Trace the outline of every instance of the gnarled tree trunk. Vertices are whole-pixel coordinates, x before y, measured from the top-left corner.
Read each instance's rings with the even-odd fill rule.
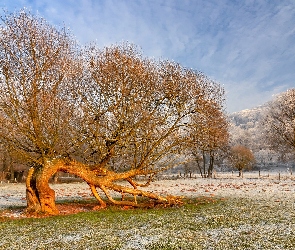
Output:
[[[172,196],[163,197],[151,192],[144,191],[137,188],[139,185],[131,179],[141,172],[138,170],[132,170],[122,173],[116,173],[99,166],[90,166],[74,161],[66,161],[62,159],[55,159],[51,161],[47,161],[44,165],[37,168],[30,168],[26,183],[27,203],[27,212],[34,213],[58,214],[59,212],[55,204],[55,192],[49,186],[49,180],[57,171],[67,172],[78,176],[87,182],[94,196],[99,201],[99,207],[103,208],[106,207],[106,203],[99,195],[96,189],[97,188],[101,189],[105,194],[109,201],[114,204],[119,205],[138,207],[144,207],[153,205],[156,203],[171,205],[181,203],[181,198]],[[112,198],[109,191],[112,190],[122,194],[127,193],[134,196],[134,201],[123,200],[119,201]],[[135,196],[141,196],[149,198],[154,202],[142,203],[138,203]],[[132,187],[115,184],[119,180],[126,180]]]
[[[44,166],[32,167],[29,171],[26,183],[27,208],[27,212],[35,212],[39,213],[40,212],[50,214],[58,214],[58,210],[55,204],[55,191],[49,187],[49,180],[59,169],[59,164],[52,164],[48,161]]]

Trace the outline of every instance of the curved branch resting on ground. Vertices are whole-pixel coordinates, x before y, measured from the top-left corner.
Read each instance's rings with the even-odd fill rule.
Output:
[[[163,197],[154,193],[137,189],[138,184],[132,181],[132,177],[139,175],[138,170],[132,170],[122,173],[116,173],[103,168],[94,168],[78,162],[74,161],[67,162],[67,161],[60,159],[56,159],[47,162],[43,168],[33,170],[32,167],[29,173],[31,176],[26,183],[27,189],[26,188],[28,202],[27,207],[27,212],[39,212],[51,214],[59,214],[55,204],[55,192],[49,186],[48,181],[57,171],[67,172],[75,175],[87,182],[95,198],[98,200],[99,204],[95,209],[100,208],[105,208],[107,204],[99,195],[96,189],[97,188],[101,189],[112,204],[125,206],[138,207],[152,207],[157,204],[174,205],[182,203],[180,198],[172,196]],[[132,201],[123,200],[119,201],[115,199],[111,196],[110,191],[114,191],[119,193],[130,194],[135,197],[140,196],[148,198],[150,200],[138,203],[136,199]],[[134,188],[127,187],[122,185],[116,184],[117,181],[127,180]]]

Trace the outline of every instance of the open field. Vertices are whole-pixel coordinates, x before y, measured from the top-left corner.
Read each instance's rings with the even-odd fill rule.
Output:
[[[147,209],[124,209],[113,207],[104,210],[38,219],[20,219],[23,216],[20,209],[25,205],[25,189],[24,184],[0,184],[0,205],[2,221],[0,225],[0,249],[294,249],[295,245],[295,178],[290,175],[281,175],[279,180],[276,174],[268,176],[264,172],[259,179],[257,173],[245,173],[243,179],[237,178],[235,174],[219,174],[216,179],[185,179],[158,181],[151,184],[150,189],[163,195],[168,194],[185,196],[187,203],[182,207]],[[93,203],[86,184],[81,183],[73,184],[56,184],[52,185],[56,192],[61,208],[66,204],[66,200],[82,204],[86,202]],[[18,219],[10,220],[5,219],[5,216],[10,216]]]

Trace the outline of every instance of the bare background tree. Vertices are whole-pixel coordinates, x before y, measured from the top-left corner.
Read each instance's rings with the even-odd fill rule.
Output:
[[[102,208],[107,204],[100,196],[100,192],[104,193],[110,202],[121,205],[144,206],[160,203],[174,204],[179,202],[178,197],[162,197],[153,193],[140,190],[134,178],[139,175],[146,175],[152,177],[158,172],[186,162],[185,151],[192,145],[187,143],[191,137],[190,128],[199,126],[198,117],[206,115],[207,119],[212,109],[218,115],[211,118],[212,122],[222,117],[223,91],[218,84],[214,83],[202,74],[185,68],[178,64],[167,61],[156,61],[144,58],[136,47],[129,44],[125,44],[98,49],[94,44],[81,50],[76,44],[69,33],[62,29],[58,30],[50,25],[43,19],[22,11],[15,14],[9,14],[1,18],[4,24],[0,31],[0,68],[1,72],[0,87],[0,115],[1,123],[0,134],[2,142],[15,150],[31,167],[26,181],[27,191],[27,211],[32,212],[58,213],[55,203],[55,194],[48,184],[49,179],[59,171],[67,172],[77,175],[87,182]],[[111,197],[109,190],[133,195],[135,199],[118,201]],[[135,196],[143,196],[152,199],[153,203],[138,203]],[[125,180],[126,184],[117,184],[118,180]]]

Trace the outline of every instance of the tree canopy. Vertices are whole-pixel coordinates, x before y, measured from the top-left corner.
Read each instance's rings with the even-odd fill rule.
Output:
[[[202,177],[212,177],[214,162],[223,155],[229,143],[229,135],[228,128],[229,126],[227,118],[218,105],[210,103],[211,105],[204,112],[193,117],[194,121],[192,125],[191,132],[191,139],[190,137],[191,144],[190,151],[194,158],[197,164]],[[206,168],[206,164],[207,158],[209,158],[209,163]]]
[[[255,158],[251,150],[248,148],[242,145],[236,145],[231,148],[230,154],[228,158],[231,165],[239,171],[239,177],[243,176],[242,175],[242,171],[246,169],[251,169],[253,165],[255,162]]]
[[[188,148],[192,127],[199,126],[199,118],[212,116],[215,121],[222,116],[224,101],[222,88],[203,74],[166,60],[157,61],[144,57],[136,46],[126,43],[110,46],[100,49],[95,45],[89,45],[83,48],[79,47],[69,32],[64,29],[58,29],[49,24],[43,19],[22,11],[15,14],[8,14],[2,18],[3,24],[0,31],[0,114],[1,123],[0,132],[1,141],[17,152],[31,167],[26,181],[27,191],[28,211],[53,213],[58,213],[54,201],[54,192],[48,185],[49,178],[58,171],[73,173],[86,181],[102,207],[106,204],[97,191],[98,187],[112,203],[125,205],[142,206],[136,201],[116,201],[110,195],[109,190],[147,197],[161,203],[170,203],[177,202],[176,198],[163,197],[137,189],[138,185],[133,178],[139,175],[153,175],[163,170],[177,165],[186,160],[182,153]],[[116,180],[125,180],[131,187],[115,184]]]

